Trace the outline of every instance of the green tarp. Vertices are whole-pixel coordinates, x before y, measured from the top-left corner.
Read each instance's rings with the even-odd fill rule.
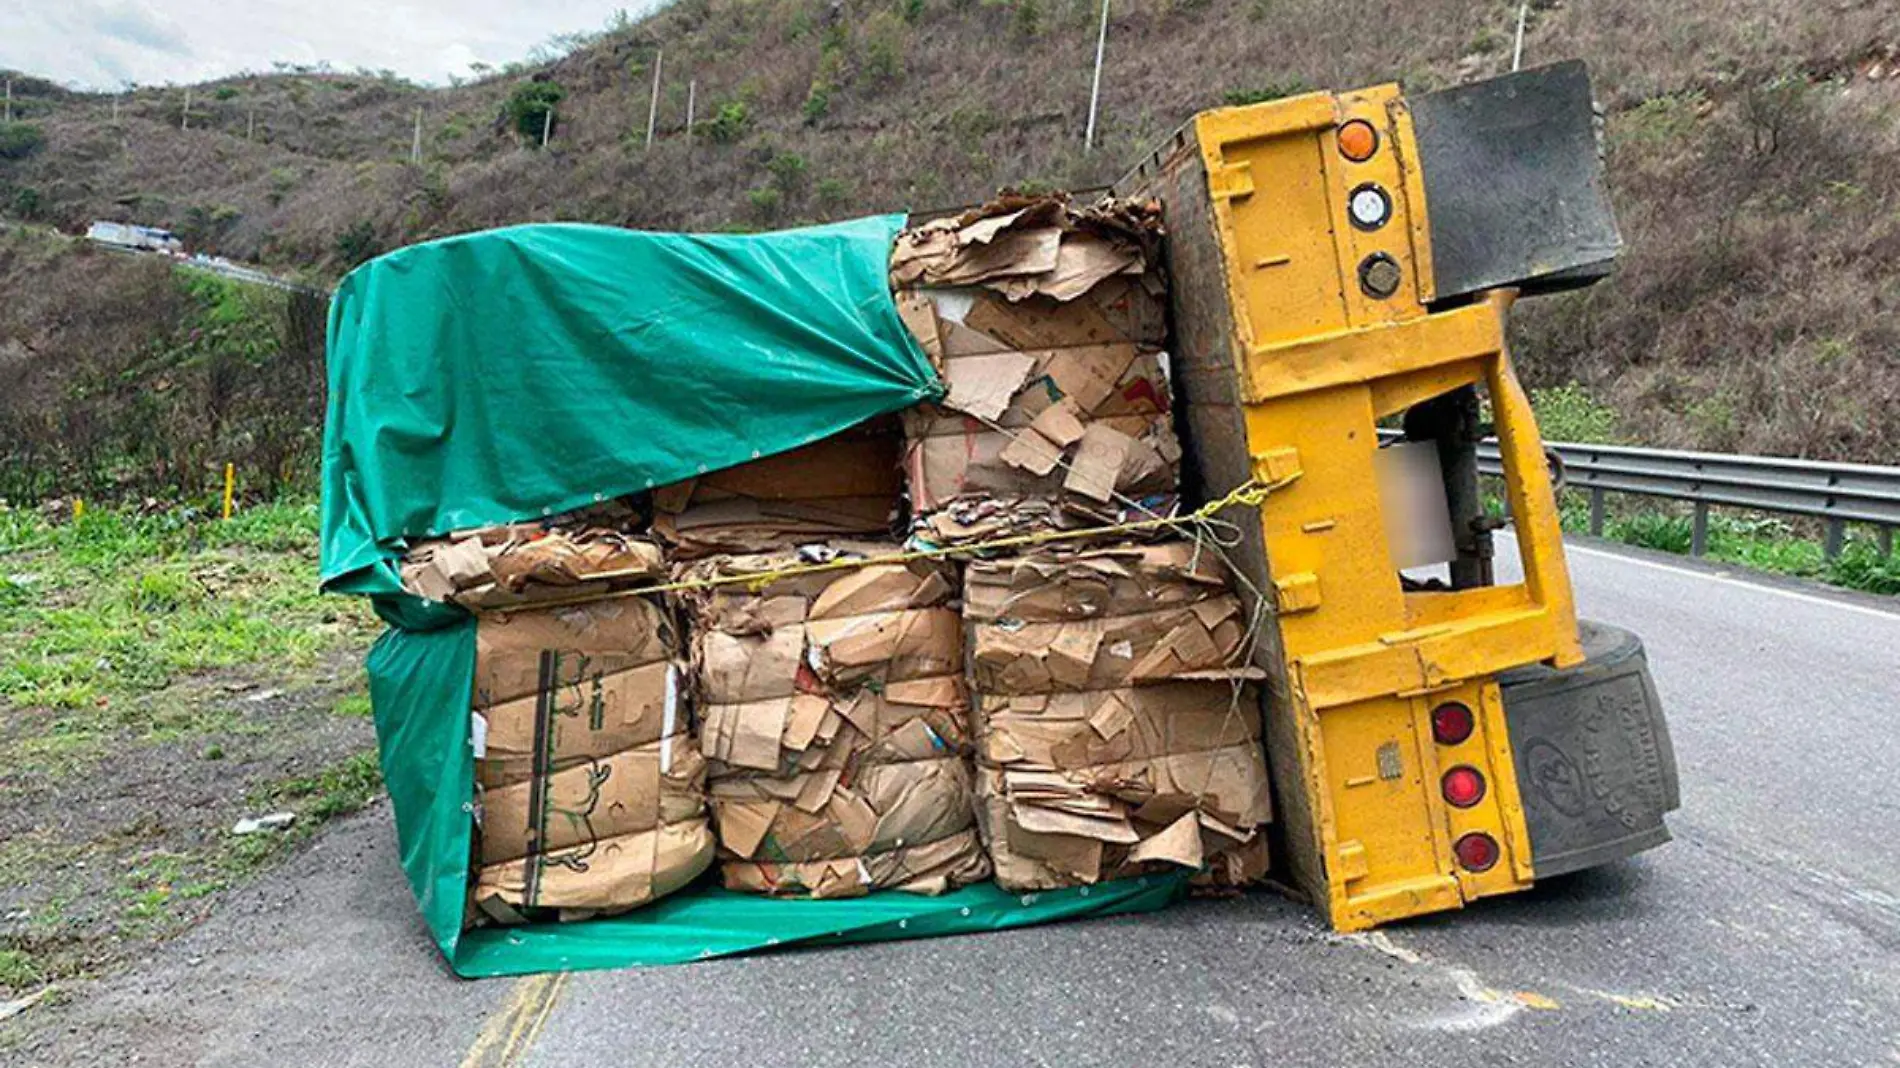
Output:
[[[413,246],[369,262],[343,279],[330,312],[320,571],[326,590],[370,595],[389,626],[366,661],[384,776],[395,816],[401,859],[430,931],[455,970],[466,977],[679,962],[785,945],[911,937],[1003,928],[1073,916],[1160,907],[1181,891],[1182,879],[1157,877],[1019,897],[986,884],[932,899],[893,892],[840,901],[779,901],[701,888],[615,919],[461,931],[470,855],[473,768],[468,742],[475,625],[465,612],[402,594],[396,566],[409,540],[456,529],[537,518],[797,447],[872,417],[941,395],[942,386],[899,319],[886,279],[889,250],[903,217],[886,216],[751,237],[652,234],[581,225],[516,226]]]

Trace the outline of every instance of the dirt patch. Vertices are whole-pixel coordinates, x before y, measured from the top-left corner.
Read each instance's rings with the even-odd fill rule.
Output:
[[[292,677],[262,669],[185,680],[140,699],[180,725],[153,731],[148,722],[116,732],[88,732],[82,745],[33,749],[32,743],[57,737],[58,712],[48,709],[22,709],[9,714],[0,733],[0,752],[26,746],[42,759],[9,762],[0,773],[0,987],[20,992],[41,983],[99,972],[204,919],[222,891],[291,851],[323,819],[358,806],[374,788],[372,725],[361,708],[361,663],[354,652],[337,651]],[[238,819],[279,811],[299,814],[290,828],[240,836],[232,832]]]

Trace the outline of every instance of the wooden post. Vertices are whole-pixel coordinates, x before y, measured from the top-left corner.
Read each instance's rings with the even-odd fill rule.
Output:
[[[649,117],[646,134],[646,148],[650,149],[655,136],[658,96],[660,87],[663,61],[663,50],[656,51],[655,70],[650,103]]]
[[[420,155],[422,120],[423,110],[419,105],[415,111],[412,145],[411,160],[412,164],[419,163]]]
[[[11,106],[12,104],[12,80],[9,76],[5,81],[4,121],[10,123],[13,121]]]
[[[1518,71],[1521,66],[1524,36],[1529,5],[1529,0],[1525,0],[1520,6],[1516,26],[1512,65],[1512,71]]]
[[[1102,13],[1100,22],[1085,135],[1085,154],[1092,150],[1096,127],[1101,77],[1105,53],[1105,46],[1110,10],[1110,0],[1102,0]]]
[[[111,122],[116,125],[119,120],[119,106],[120,102],[119,97],[116,93],[112,98],[111,111]]]
[[[696,79],[689,79],[689,87],[686,114],[686,132],[689,138],[692,136],[695,111]]]
[[[541,147],[545,149],[548,143],[551,132],[551,125],[554,112],[554,108],[551,104],[544,113],[544,120],[540,143]]]
[[[247,109],[247,125],[246,140],[250,141],[254,139],[255,118],[255,108],[253,106]]]
[[[189,111],[191,103],[191,88],[186,86],[184,96],[184,103],[181,113],[181,131],[188,130]]]

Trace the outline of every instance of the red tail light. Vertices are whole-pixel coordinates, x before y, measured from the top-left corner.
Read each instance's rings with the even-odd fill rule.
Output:
[[[1461,765],[1448,770],[1441,779],[1442,794],[1448,803],[1458,808],[1469,808],[1477,804],[1485,795],[1486,786],[1484,778],[1476,769]]]
[[[1432,729],[1434,738],[1439,744],[1448,745],[1460,744],[1469,738],[1474,729],[1474,719],[1471,711],[1466,705],[1456,702],[1448,702],[1436,707],[1432,713]]]
[[[1467,870],[1476,873],[1487,871],[1496,864],[1500,856],[1499,846],[1491,836],[1482,832],[1473,832],[1463,836],[1456,841],[1454,849],[1458,863]]]

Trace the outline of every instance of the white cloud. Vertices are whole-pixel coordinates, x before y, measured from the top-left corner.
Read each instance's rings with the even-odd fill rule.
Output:
[[[247,71],[269,71],[273,62],[308,63],[326,61],[339,68],[388,69],[416,81],[438,83],[466,72],[473,61],[497,65],[519,59],[553,35],[602,28],[618,7],[642,12],[658,0],[575,0],[557,5],[510,3],[500,0],[416,0],[394,4],[379,0],[95,0],[0,0],[0,66],[86,88],[109,89],[128,81],[143,84],[192,82]]]

